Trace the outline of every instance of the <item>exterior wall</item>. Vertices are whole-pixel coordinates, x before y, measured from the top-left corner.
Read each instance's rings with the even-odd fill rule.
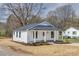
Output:
[[[71,27],[72,28],[67,29],[64,33],[63,36],[67,37],[71,37],[71,38],[75,37],[79,37],[79,30],[76,29]],[[76,31],[77,34],[73,35],[73,31]],[[68,34],[68,32],[69,32],[69,33]]]
[[[48,30],[44,31],[46,30],[30,30],[28,31],[21,31],[21,38],[17,37],[16,36],[16,30],[14,35],[14,32],[13,35],[13,40],[15,41],[22,42],[26,43],[37,42],[44,40],[44,41],[49,40],[55,40],[53,41],[58,40],[59,36],[58,38],[59,35],[59,32],[57,31],[53,31],[54,33],[54,38],[51,38],[51,29],[50,31]],[[36,31],[38,31],[38,38],[36,38]],[[45,32],[45,37],[43,36],[43,32]],[[34,39],[33,36],[33,31],[34,33]],[[19,32],[19,31],[18,30],[18,32]]]
[[[21,31],[21,37],[19,38],[19,36],[18,37],[16,37],[16,33],[17,31],[14,31],[15,33],[13,33],[13,40],[18,42],[24,42],[24,43],[27,43],[27,31]],[[19,33],[18,34],[19,35]],[[18,32],[19,32],[19,31]]]

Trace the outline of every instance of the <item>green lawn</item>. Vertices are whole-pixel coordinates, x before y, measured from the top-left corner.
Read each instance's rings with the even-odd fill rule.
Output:
[[[66,42],[75,43],[79,43],[79,38],[67,38],[63,37],[63,41]],[[59,39],[62,40],[62,36],[59,36]]]
[[[79,43],[79,38],[65,38],[62,40],[70,41],[68,42],[75,43]]]

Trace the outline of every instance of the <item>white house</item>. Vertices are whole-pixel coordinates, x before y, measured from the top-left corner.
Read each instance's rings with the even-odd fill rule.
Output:
[[[71,27],[67,29],[64,31],[63,37],[64,36],[70,38],[79,38],[79,27]]]
[[[13,40],[18,42],[31,43],[42,41],[46,41],[44,42],[51,40],[56,41],[54,40],[58,40],[59,36],[58,38],[59,34],[59,33],[56,27],[53,25],[45,21],[46,22],[32,24],[27,25],[19,28],[13,31]]]

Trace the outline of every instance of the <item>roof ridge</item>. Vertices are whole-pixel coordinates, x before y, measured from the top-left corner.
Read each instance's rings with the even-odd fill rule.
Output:
[[[34,28],[33,27],[36,27],[38,24],[37,25],[32,27],[27,30]]]
[[[37,25],[30,28],[28,30],[33,28],[45,22],[47,22],[50,26],[54,26],[55,28],[55,26],[46,21],[42,22],[37,24]]]
[[[52,24],[48,23],[50,22],[44,21],[38,24],[40,25],[40,24],[45,22],[52,26]]]

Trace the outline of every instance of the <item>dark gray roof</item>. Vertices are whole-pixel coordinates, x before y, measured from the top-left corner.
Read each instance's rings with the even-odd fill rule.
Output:
[[[27,25],[19,28],[15,30],[57,30],[57,28],[53,25],[45,21],[41,23],[36,23]]]

